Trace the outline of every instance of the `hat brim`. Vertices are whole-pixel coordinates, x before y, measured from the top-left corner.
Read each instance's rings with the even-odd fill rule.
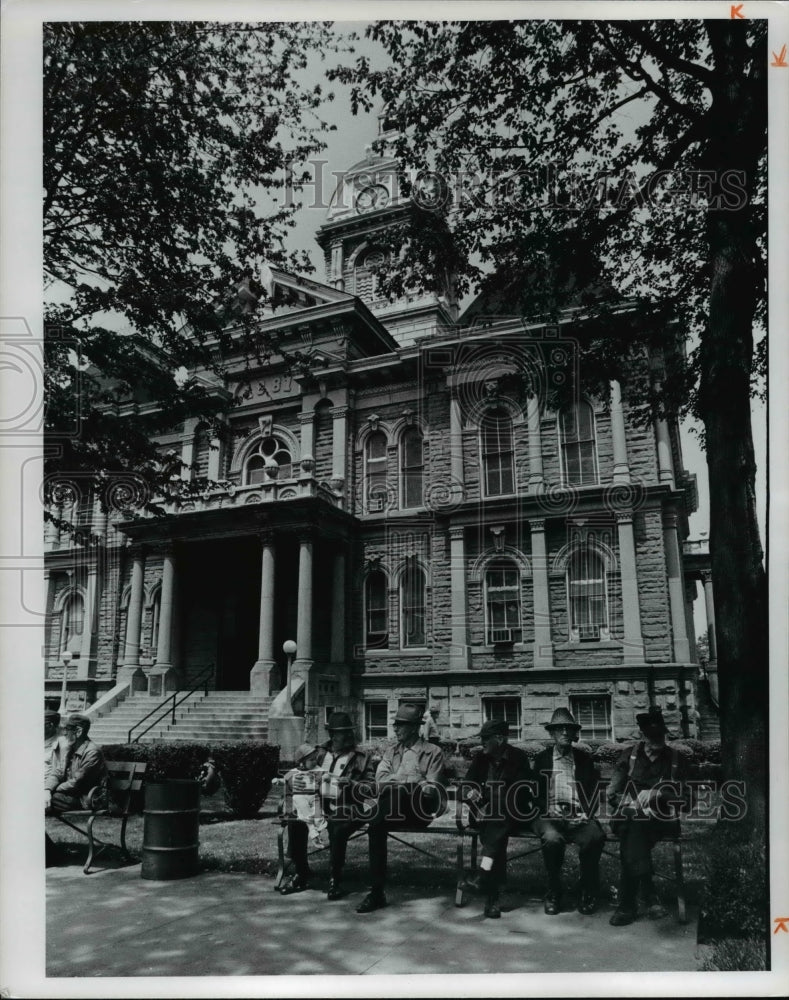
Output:
[[[327,726],[327,732],[354,732],[354,727],[352,726]]]
[[[582,728],[581,724],[566,722],[562,722],[560,723],[547,723],[543,724],[545,729],[550,732],[554,729],[565,728],[571,728],[578,732],[580,732]]]

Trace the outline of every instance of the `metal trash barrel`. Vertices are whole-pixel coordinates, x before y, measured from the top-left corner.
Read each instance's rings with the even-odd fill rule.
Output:
[[[198,870],[199,820],[200,802],[200,785],[197,780],[185,779],[173,779],[157,783],[153,782],[145,784],[143,843],[141,877],[154,880],[169,880],[194,876]]]

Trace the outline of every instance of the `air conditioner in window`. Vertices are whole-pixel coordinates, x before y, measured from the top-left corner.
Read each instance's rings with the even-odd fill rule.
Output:
[[[597,624],[578,625],[578,637],[581,642],[588,641],[598,641],[600,638],[600,626]]]
[[[513,644],[513,630],[510,628],[499,628],[497,629],[491,629],[490,634],[492,644],[498,645]]]
[[[382,512],[384,509],[384,498],[380,496],[368,498],[367,510],[368,508],[368,513]]]

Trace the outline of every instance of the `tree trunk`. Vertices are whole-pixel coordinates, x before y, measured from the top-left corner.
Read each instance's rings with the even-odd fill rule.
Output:
[[[712,208],[707,215],[711,276],[709,319],[701,344],[700,410],[705,429],[710,496],[710,551],[716,619],[723,761],[725,778],[745,780],[749,823],[756,832],[765,829],[768,749],[768,694],[769,688],[767,583],[755,507],[755,463],[750,408],[754,318],[756,302],[757,257],[751,201],[756,190],[756,172],[765,141],[766,92],[762,92],[762,79],[744,77],[743,70],[748,53],[742,31],[726,22],[709,28],[720,83],[713,91],[711,139],[705,153],[707,165],[718,173],[718,191],[724,171],[737,170],[744,177],[747,203],[734,210]]]

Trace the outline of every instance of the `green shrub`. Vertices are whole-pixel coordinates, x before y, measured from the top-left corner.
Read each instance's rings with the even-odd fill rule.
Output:
[[[244,818],[256,815],[265,800],[277,771],[280,748],[256,742],[241,742],[214,744],[184,743],[161,743],[111,745],[103,748],[105,759],[143,761],[147,763],[146,781],[197,778],[203,763],[213,757],[219,770],[226,804],[233,813]]]
[[[736,940],[728,939],[717,942],[713,945],[711,953],[704,961],[701,971],[762,971],[767,969],[766,956],[766,945],[764,939],[749,938],[742,940]]]
[[[764,839],[745,837],[736,824],[720,823],[705,840],[705,851],[703,859],[704,885],[699,922],[699,938],[707,943],[721,942],[725,939],[764,939],[769,935],[766,850]]]

